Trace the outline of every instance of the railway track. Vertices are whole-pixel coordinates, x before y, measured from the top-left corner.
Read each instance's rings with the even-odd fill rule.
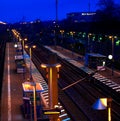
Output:
[[[98,119],[104,121],[108,120],[107,119],[107,110],[105,111],[101,111],[99,112],[92,109],[92,105],[98,97],[106,97],[110,96],[108,92],[106,95],[106,91],[104,94],[104,89],[100,88],[97,88],[95,84],[91,83],[92,81],[87,78],[83,81],[72,87],[64,91],[65,92],[61,91],[64,87],[81,79],[84,78],[83,75],[86,76],[88,75],[83,73],[82,71],[66,61],[58,57],[58,61],[61,63],[62,67],[60,70],[60,78],[58,82],[59,86],[59,99],[60,101],[63,105],[73,121],[98,121]],[[40,64],[43,63],[47,63],[48,61],[48,55],[50,52],[43,48],[42,49],[38,48],[37,49],[33,51],[33,61],[38,69],[43,75],[45,78],[45,72],[44,70],[40,68]],[[120,110],[120,104],[113,99],[112,104],[112,121],[119,121],[120,117],[120,116],[118,113]]]

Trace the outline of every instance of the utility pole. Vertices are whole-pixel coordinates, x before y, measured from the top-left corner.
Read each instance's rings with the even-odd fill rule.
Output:
[[[90,9],[91,7],[90,0],[89,0],[88,5],[88,12],[92,11]]]
[[[58,21],[58,0],[56,0],[56,24]]]
[[[58,0],[56,0],[56,5],[55,3],[56,9],[56,14],[55,27],[55,50],[56,48],[57,41],[58,31]]]

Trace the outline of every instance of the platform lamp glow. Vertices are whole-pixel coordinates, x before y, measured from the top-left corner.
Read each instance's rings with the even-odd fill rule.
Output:
[[[49,83],[48,81],[49,86],[48,84],[49,88],[49,107],[51,108],[55,107],[53,106],[58,104],[58,101],[54,101],[57,100],[58,96],[58,94],[57,81],[56,81],[59,76],[58,75],[59,69],[61,66],[61,64],[57,63],[55,64],[41,64],[42,69],[43,68],[46,68],[47,69],[48,77],[47,75],[48,79]],[[53,90],[54,89],[56,90]]]
[[[99,98],[99,100],[98,98],[94,104],[93,104],[92,108],[96,110],[103,110],[107,108],[108,112],[108,121],[111,121],[111,105],[112,99],[110,98]]]
[[[36,83],[34,82],[25,82],[23,83],[25,88],[29,88],[29,90],[32,86],[33,90],[32,88],[33,92],[33,104],[34,108],[33,106],[34,110],[34,121],[37,121],[37,117],[36,106]]]
[[[25,39],[22,39],[22,46],[23,52],[23,56],[24,58],[24,53],[25,41],[27,41],[27,38],[23,38]]]
[[[33,93],[34,105],[34,121],[37,121],[37,117],[36,106],[36,83],[34,82],[30,84],[32,85],[30,86],[33,86]]]
[[[65,30],[64,32],[64,30],[60,30],[61,36],[61,46],[63,43],[63,39]],[[62,49],[63,51],[63,46]]]
[[[14,46],[16,48],[19,46],[15,43]]]
[[[109,36],[109,40],[110,38],[112,42],[112,60],[111,58],[112,62],[112,77],[114,74],[114,70],[113,72],[114,66],[114,42],[116,38],[117,40],[117,36]]]
[[[112,70],[112,77],[114,74],[114,69],[113,65],[114,67],[113,63],[114,65],[113,60],[113,55],[108,55],[108,59],[111,60],[112,64],[112,68],[111,66]]]

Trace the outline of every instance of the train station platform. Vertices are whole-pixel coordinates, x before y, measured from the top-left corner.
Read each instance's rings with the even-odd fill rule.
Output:
[[[66,49],[59,46],[53,47],[55,46],[46,46],[44,47],[52,52],[57,54],[57,56],[62,57],[60,58],[64,59],[78,68],[79,68],[85,72],[85,73],[89,74],[94,73],[93,75],[93,79],[94,78],[98,81],[111,89],[120,94],[120,71],[114,69],[113,71],[114,73],[112,76],[112,69],[105,66],[105,70],[103,71],[97,71],[97,69],[93,69],[92,67],[92,69],[84,65],[84,57],[76,53]],[[78,57],[80,58],[82,59],[78,59]]]
[[[27,69],[25,74],[20,74],[16,73],[15,57],[16,53],[14,46],[14,43],[7,43],[6,48],[5,60],[4,67],[4,72],[2,86],[1,106],[1,121],[27,121],[30,119],[26,119],[23,115],[23,113],[21,110],[21,106],[23,103],[23,96],[22,83],[26,81],[30,77],[29,73],[30,61],[29,59],[25,59],[26,63]],[[46,48],[55,53],[62,58],[67,60],[68,61],[72,64],[79,68],[81,68],[88,73],[90,73],[94,71],[94,70],[88,68],[84,68],[83,64],[85,63],[81,60],[76,60],[77,57],[80,56],[80,55],[59,47],[58,46],[56,51],[54,48],[46,46]],[[114,71],[114,76],[111,76],[111,70],[109,69],[105,69],[107,70],[99,73],[97,73],[93,76],[96,78],[100,81],[104,83],[117,91],[120,91],[120,74],[118,71]],[[40,83],[44,90],[44,92],[42,92],[43,99],[45,104],[48,105],[48,88],[47,84],[40,73],[38,71],[34,65],[33,63],[32,66],[32,75],[34,81],[35,79],[35,82],[40,82]],[[63,113],[60,117],[64,120],[61,121],[70,121],[70,119],[67,115],[67,114],[63,108]],[[67,117],[66,120],[64,117]],[[83,56],[79,57],[82,58],[82,57]],[[60,107],[64,108],[62,106]]]
[[[26,81],[29,76],[28,70],[24,76],[24,74],[20,74],[16,73],[15,58],[15,54],[16,54],[15,52],[14,43],[7,43],[6,46],[5,58],[4,67],[4,72],[2,86],[2,90],[1,94],[2,92],[1,101],[1,121],[28,121],[23,117],[20,107],[21,106],[23,102],[22,97],[22,90],[21,86],[24,81]]]
[[[30,78],[30,59],[25,51],[24,52],[27,58],[25,58],[26,68],[26,73],[17,73],[16,69],[15,58],[16,52],[16,48],[14,48],[14,43],[7,43],[6,46],[5,59],[4,68],[4,72],[2,85],[1,100],[1,115],[0,120],[3,121],[29,121],[30,119],[31,118],[26,118],[22,111],[21,107],[23,104],[23,91],[22,87],[23,83],[31,80],[27,80]],[[32,74],[32,80],[30,81],[34,81],[36,83],[40,83],[40,84],[44,91],[42,92],[41,97],[43,102],[46,108],[47,107],[48,107],[49,102],[48,99],[48,86],[46,82],[33,63],[34,62],[31,62]],[[61,113],[60,118],[61,116],[62,121],[71,121],[71,120],[68,116],[66,112],[60,103],[60,101],[58,104],[61,108]]]

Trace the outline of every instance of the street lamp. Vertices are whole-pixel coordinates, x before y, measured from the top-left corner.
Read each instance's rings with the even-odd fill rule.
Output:
[[[74,36],[75,32],[74,31],[70,31],[70,34],[72,38],[72,41],[74,41]],[[72,44],[72,57],[74,55],[73,50],[74,46]],[[74,43],[75,45],[75,42]]]
[[[49,85],[49,107],[52,108],[53,108],[54,105],[57,105],[58,101],[57,100],[58,96],[57,91],[58,93],[57,84],[57,80],[56,82],[57,78],[57,74],[59,70],[59,69],[61,66],[61,64],[57,63],[55,64],[41,64],[42,69],[43,68],[47,68],[48,70],[48,77],[49,83],[48,81]],[[54,91],[53,89],[54,87]]]
[[[34,110],[34,121],[37,121],[37,114],[36,105],[37,107],[36,102],[36,92],[42,92],[43,90],[43,89],[40,85],[40,83],[32,82],[26,82],[22,83],[23,86],[23,90],[25,95],[23,96],[27,96],[26,95],[25,93],[29,93],[33,92],[33,101],[33,105],[34,107],[33,106]],[[31,98],[32,98],[31,96],[30,98],[28,95],[29,101],[30,99]],[[32,112],[31,115],[32,116]],[[32,117],[30,118],[32,119]]]
[[[99,110],[103,110],[107,108],[108,110],[108,121],[111,121],[111,105],[112,99],[110,98],[99,98],[101,99],[97,99],[95,103],[94,103],[92,107],[94,108],[92,109]]]
[[[32,85],[30,86],[33,86],[33,93],[34,105],[34,121],[37,121],[37,117],[36,106],[36,83],[34,82],[30,84]]]
[[[16,44],[14,44],[14,47],[17,48],[19,46]]]
[[[36,45],[32,45],[32,46],[25,45],[25,48],[28,49],[29,49],[30,61],[30,73],[29,78],[32,79],[32,62],[31,64],[32,60],[32,48],[35,49],[36,47]]]
[[[116,36],[109,36],[109,39],[113,40],[112,41],[112,53],[111,57],[108,58],[112,60],[112,77],[114,74],[114,40],[118,37]]]
[[[56,62],[56,55],[52,54],[51,56],[50,54],[49,63],[50,64],[41,64],[42,69],[43,68],[47,68],[48,76],[48,80],[49,94],[49,108],[52,109],[53,109],[55,105],[58,105],[58,87],[57,78],[60,78],[58,77],[59,73],[58,75],[59,69],[61,66],[61,64],[57,63]],[[58,114],[50,117],[52,118],[51,121],[58,121],[59,120],[60,121],[59,116],[58,118]]]
[[[87,47],[88,53],[89,53],[91,49],[90,48],[90,36],[93,34],[89,33],[88,34],[88,40]]]
[[[23,56],[24,58],[24,50],[25,44],[24,46],[25,42],[26,40],[27,42],[27,38],[23,38],[25,39],[20,39],[21,43],[22,41],[22,46]]]
[[[112,67],[112,77],[114,74],[114,70],[113,65],[114,67],[113,62],[113,55],[108,55],[108,59],[111,60],[112,64],[111,69]]]
[[[61,45],[63,42],[63,38],[64,30],[60,30],[61,35],[62,39],[61,40]],[[62,48],[63,50],[63,47]]]

